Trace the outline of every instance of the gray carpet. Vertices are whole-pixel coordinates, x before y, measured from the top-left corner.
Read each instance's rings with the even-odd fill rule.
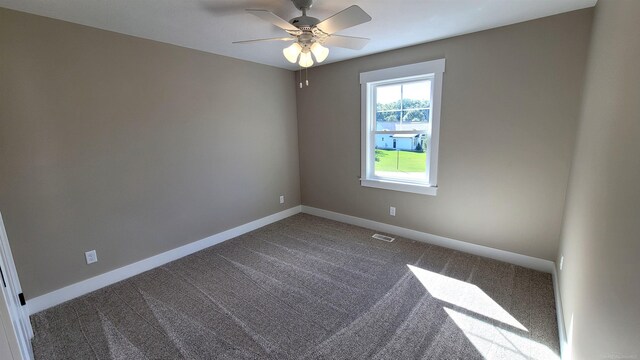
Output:
[[[388,243],[370,238],[373,231],[304,214],[300,214],[31,316],[35,334],[33,344],[37,359],[399,359],[556,359],[559,347],[551,275],[493,260],[403,239]]]

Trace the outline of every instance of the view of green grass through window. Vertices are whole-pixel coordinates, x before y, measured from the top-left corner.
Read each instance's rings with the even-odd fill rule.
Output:
[[[379,171],[396,172],[394,171],[409,172],[426,172],[426,152],[401,151],[383,150],[376,150],[375,154],[376,158],[375,171]]]
[[[393,178],[423,180],[426,178],[426,151],[419,152],[415,151],[389,150],[383,150],[377,149],[375,152],[375,168],[374,173],[378,176]]]

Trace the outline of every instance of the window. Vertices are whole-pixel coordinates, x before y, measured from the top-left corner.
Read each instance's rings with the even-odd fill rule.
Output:
[[[360,80],[362,91],[362,136],[361,185],[364,186],[432,195],[436,195],[437,187],[437,166],[440,114],[440,105],[442,90],[442,79],[445,68],[445,59],[361,73]]]

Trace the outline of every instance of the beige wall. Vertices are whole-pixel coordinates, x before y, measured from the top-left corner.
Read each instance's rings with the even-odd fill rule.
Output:
[[[310,86],[297,91],[302,199],[303,204],[540,258],[555,260],[559,242],[566,188],[574,142],[593,10],[587,9],[505,27],[309,69]],[[441,121],[438,195],[434,197],[361,187],[358,178],[360,171],[360,72],[424,61],[446,57]],[[388,216],[389,206],[397,207],[397,217]]]
[[[288,71],[26,14],[0,9],[0,205],[25,294],[30,298],[299,204],[299,180],[296,111],[293,74]],[[84,251],[97,249],[99,263],[85,265]],[[286,194],[287,204],[279,205],[279,194]]]
[[[638,66],[640,57],[640,0],[599,0],[596,9],[581,118],[568,195],[560,254],[564,256],[563,270],[559,272],[564,314],[574,359],[640,359],[640,196],[640,70]]]

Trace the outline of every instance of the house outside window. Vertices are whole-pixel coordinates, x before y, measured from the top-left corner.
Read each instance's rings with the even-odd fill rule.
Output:
[[[360,80],[362,90],[362,134],[361,185],[371,187],[433,195],[437,193],[437,167],[440,119],[440,107],[442,92],[442,79],[445,68],[445,59],[437,60],[361,73]]]

